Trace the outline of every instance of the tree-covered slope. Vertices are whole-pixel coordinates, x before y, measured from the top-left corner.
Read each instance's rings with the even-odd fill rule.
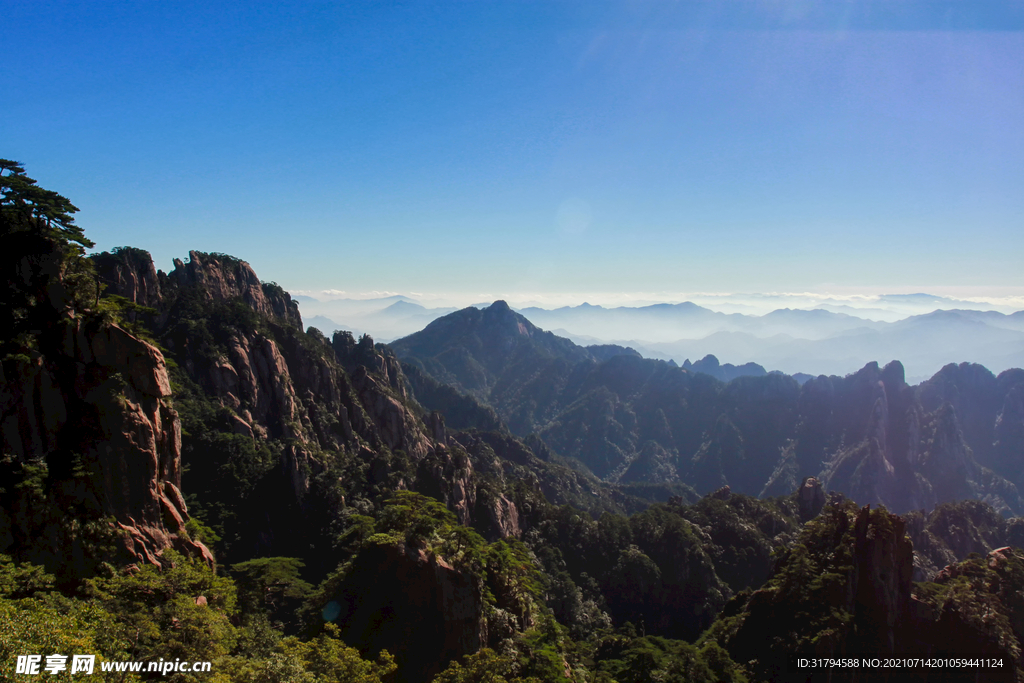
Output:
[[[903,520],[882,509],[858,508],[850,502],[834,500],[800,534],[779,559],[770,579],[761,589],[736,596],[702,638],[704,644],[713,641],[725,648],[734,660],[746,663],[748,673],[756,680],[787,681],[936,680],[948,681],[1019,680],[1021,658],[1024,552],[1010,548],[996,549],[985,557],[974,555],[943,570],[929,582],[913,583],[912,545]],[[809,658],[910,658],[913,662],[931,658],[1005,657],[1005,665],[994,668],[904,665],[895,670],[863,670],[858,666],[816,670],[796,669],[790,658],[798,655]]]
[[[739,377],[725,384],[705,375],[626,352],[599,357],[537,329],[498,302],[486,310],[469,309],[438,319],[422,332],[393,343],[397,354],[420,371],[494,409],[516,435],[537,434],[555,455],[580,462],[601,479],[612,482],[682,482],[704,494],[725,485],[750,495],[784,495],[810,475],[861,503],[880,503],[901,512],[964,499],[986,500],[1004,514],[1019,514],[1024,506],[1019,491],[1024,453],[1024,371],[1009,370],[996,377],[979,365],[951,365],[917,388],[906,384],[902,365],[895,361],[881,369],[875,362],[846,377],[815,377],[802,384],[779,373]],[[435,390],[424,395],[429,405],[443,406]]]

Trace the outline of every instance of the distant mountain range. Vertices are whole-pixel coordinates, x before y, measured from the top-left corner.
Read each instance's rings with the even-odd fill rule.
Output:
[[[642,358],[633,349],[621,346],[581,346],[542,330],[499,300],[486,309],[466,308],[434,321],[422,331],[391,343],[391,348],[407,364],[494,409],[515,435],[536,434],[553,453],[580,463],[604,481],[626,484],[684,482],[703,494],[725,485],[753,496],[784,495],[809,475],[862,503],[881,503],[895,510],[930,508],[940,502],[968,498],[983,499],[1002,511],[1021,514],[1024,504],[1018,492],[1024,482],[1018,466],[1024,423],[1020,400],[1024,387],[1024,370],[1014,369],[996,376],[980,364],[950,364],[918,387],[907,384],[903,365],[894,359],[883,368],[873,360],[848,376],[792,377],[756,366],[723,366],[712,356],[683,368],[668,362]],[[909,345],[944,328],[972,330],[975,337],[1018,334],[952,311],[917,317],[889,327],[888,335]],[[883,331],[857,330],[835,337],[860,354]],[[445,406],[418,396],[427,408],[444,411]],[[734,380],[723,384],[712,375]],[[744,334],[721,332],[720,338]],[[688,315],[697,307],[682,307]]]
[[[307,324],[316,328],[329,335],[336,330],[347,330],[358,336],[367,332],[380,341],[389,341],[421,329],[434,320],[455,310],[451,307],[428,308],[407,297],[395,295],[390,297],[367,299],[338,299],[322,301],[306,296],[297,296],[295,300],[299,303]]]
[[[813,374],[847,374],[876,359],[882,362],[901,358],[911,382],[922,381],[950,362],[975,362],[997,371],[1024,366],[1024,330],[1020,329],[1024,316],[1020,313],[1010,315],[953,310],[912,317],[893,323],[874,323],[870,326],[858,326],[818,339],[802,338],[789,334],[760,337],[750,332],[720,331],[701,339],[682,339],[670,342],[650,343],[632,340],[621,342],[631,345],[646,356],[657,358],[698,358],[710,353],[730,361],[752,360],[768,368],[791,374],[799,372]]]
[[[632,348],[645,357],[673,361],[681,366],[712,355],[724,365],[749,366],[749,375],[773,370],[795,375],[844,374],[856,371],[870,361],[902,360],[911,383],[925,380],[949,362],[975,362],[996,371],[1024,366],[1024,310],[1012,314],[965,309],[936,310],[887,323],[821,308],[807,310],[784,308],[761,315],[718,312],[687,301],[683,303],[611,308],[588,304],[552,310],[531,306],[517,311],[539,328],[551,330],[583,346],[612,344]],[[338,329],[348,330],[357,336],[367,333],[383,343],[420,331],[431,322],[456,310],[450,307],[428,308],[408,297],[397,295],[383,298],[322,301],[303,296],[296,297],[308,324],[328,334]],[[927,304],[948,305],[955,301],[926,294],[883,296],[885,304],[909,309]]]
[[[536,308],[521,309],[521,313],[535,323],[546,328],[563,328],[575,333],[601,338],[624,338],[645,340],[651,342],[667,342],[682,339],[699,339],[718,332],[742,332],[758,337],[768,337],[781,334],[807,339],[820,339],[841,332],[859,328],[873,329],[883,324],[857,317],[820,310],[803,310],[781,309],[762,316],[720,313],[685,301],[679,304],[661,304],[636,308],[607,308],[585,304],[579,306],[547,310]]]

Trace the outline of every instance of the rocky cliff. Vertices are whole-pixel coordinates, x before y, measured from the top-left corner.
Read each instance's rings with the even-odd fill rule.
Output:
[[[5,360],[0,377],[0,422],[5,442],[3,507],[0,511],[0,551],[42,564],[68,581],[87,575],[99,561],[158,563],[160,552],[170,547],[212,563],[213,557],[201,543],[190,540],[184,526],[189,517],[181,492],[181,426],[169,399],[172,393],[163,356],[157,348],[115,325],[68,319],[61,340],[42,339],[44,351]],[[117,549],[113,557],[107,555],[109,546]]]
[[[436,446],[414,405],[408,400],[397,361],[370,344],[359,349],[349,334],[329,340],[314,329],[304,332],[297,306],[279,286],[261,282],[247,263],[226,255],[191,252],[187,263],[176,259],[169,275],[156,270],[148,253],[130,248],[96,256],[97,269],[109,294],[147,305],[150,310],[136,313],[138,320],[171,353],[187,410],[184,451],[189,468],[188,488],[218,527],[234,526],[233,538],[251,551],[305,555],[316,540],[297,541],[295,525],[329,526],[323,516],[336,517],[345,495],[332,481],[355,478],[342,487],[350,495],[363,485],[408,486],[408,478],[389,464],[394,453],[415,462],[433,452]],[[223,508],[222,494],[250,518],[242,523],[238,512],[231,513],[232,522],[214,510]],[[333,489],[309,497],[312,487]],[[352,463],[345,475],[343,461]]]
[[[501,495],[476,496],[479,483],[466,447],[448,437],[441,414],[431,415],[416,405],[397,357],[367,337],[357,340],[344,331],[328,339],[312,327],[304,333],[296,304],[276,285],[261,283],[247,263],[223,255],[192,252],[187,263],[178,261],[169,275],[156,270],[147,252],[127,248],[96,256],[95,263],[108,292],[151,309],[132,313],[169,351],[177,367],[172,374],[184,390],[177,400],[187,407],[183,451],[189,470],[186,488],[212,523],[227,532],[240,556],[253,551],[302,556],[328,571],[336,560],[322,549],[335,544],[332,529],[347,524],[346,508],[368,512],[386,490],[409,488],[426,491],[448,504],[464,525],[474,524],[491,537],[520,533],[516,503]],[[292,533],[296,527],[316,530],[307,536]],[[230,505],[237,509],[228,517],[216,511]]]
[[[99,272],[110,292],[157,309],[145,322],[202,389],[238,416],[238,431],[264,438],[289,439],[320,449],[352,447],[362,438],[371,448],[381,444],[422,456],[432,448],[420,422],[400,401],[405,398],[397,363],[370,347],[366,364],[351,364],[347,373],[335,351],[337,346],[315,331],[304,333],[298,307],[286,292],[272,283],[262,283],[246,262],[225,255],[191,252],[187,264],[176,258],[171,273],[156,272],[147,252],[134,249],[97,256]]]
[[[1005,665],[995,668],[958,672],[959,676],[946,672],[947,680],[1019,681],[1024,670],[1024,598],[1020,589],[1024,576],[1024,553],[1014,547],[1000,547],[982,556],[975,556],[946,567],[930,583],[918,584],[911,599],[909,627],[904,634],[905,649],[929,656],[955,655],[994,658],[1002,657]],[[921,674],[916,680],[934,680]]]

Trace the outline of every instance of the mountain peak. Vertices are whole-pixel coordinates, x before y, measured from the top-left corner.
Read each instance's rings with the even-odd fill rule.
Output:
[[[481,399],[487,399],[492,388],[503,378],[525,378],[534,376],[537,368],[554,364],[567,367],[579,362],[592,360],[592,355],[572,342],[535,327],[529,320],[512,310],[505,301],[499,299],[483,310],[469,308],[457,311],[433,321],[423,330],[391,343],[391,347],[400,358],[408,362],[414,359],[423,367]]]
[[[419,313],[427,310],[424,306],[404,299],[400,299],[387,306],[384,310],[393,313]]]

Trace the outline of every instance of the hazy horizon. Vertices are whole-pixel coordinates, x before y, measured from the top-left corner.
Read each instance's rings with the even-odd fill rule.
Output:
[[[1024,310],[1024,296],[943,296],[928,292],[887,292],[883,294],[843,294],[804,292],[777,292],[761,293],[739,292],[647,292],[610,294],[601,292],[552,294],[483,292],[472,294],[429,293],[417,292],[322,290],[298,290],[285,288],[290,294],[324,303],[339,301],[365,302],[402,299],[412,301],[427,308],[482,306],[502,299],[515,309],[535,307],[549,310],[590,305],[610,308],[692,303],[717,312],[760,315],[787,308],[803,310],[846,308],[850,311],[834,311],[880,321],[890,321],[939,310],[961,309],[998,312],[1006,314]]]

